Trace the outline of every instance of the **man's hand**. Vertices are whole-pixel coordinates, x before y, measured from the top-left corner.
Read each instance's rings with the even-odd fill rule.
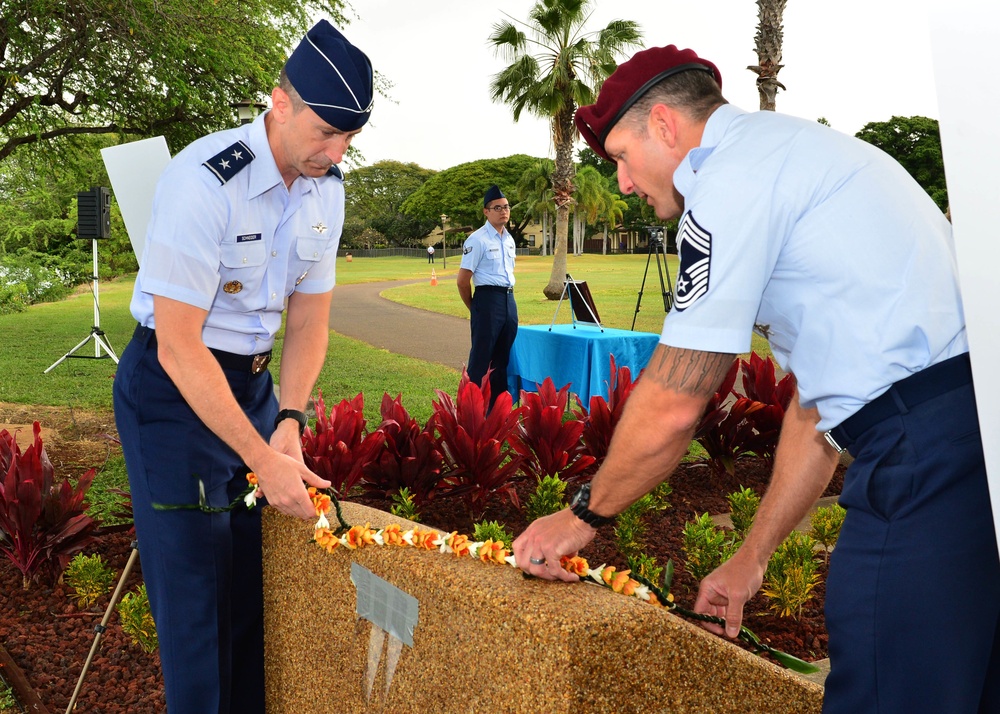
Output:
[[[525,572],[540,578],[551,580],[578,581],[579,577],[563,569],[559,563],[562,556],[575,556],[577,552],[594,538],[596,530],[579,519],[568,508],[553,514],[537,519],[515,540],[512,547],[517,565]]]
[[[324,489],[330,486],[330,482],[320,478],[311,472],[302,462],[300,450],[298,459],[273,449],[262,462],[252,465],[260,487],[269,504],[284,514],[303,519],[316,518],[316,513],[306,489],[306,485]]]
[[[298,429],[298,423],[293,419],[286,419],[279,423],[269,440],[269,445],[278,452],[284,454],[304,463],[302,452],[302,447],[301,436]]]
[[[719,625],[711,623],[702,623],[703,627],[716,634],[734,638],[739,634],[745,603],[757,592],[762,582],[764,568],[747,557],[741,557],[739,552],[710,574],[701,583],[697,599],[694,606],[694,612],[720,617],[726,620],[725,632]]]

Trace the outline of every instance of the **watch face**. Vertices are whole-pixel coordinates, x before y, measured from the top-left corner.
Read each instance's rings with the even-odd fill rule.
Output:
[[[578,505],[586,499],[589,503],[589,496],[590,484],[586,484],[580,488],[572,498],[570,506],[572,508]]]

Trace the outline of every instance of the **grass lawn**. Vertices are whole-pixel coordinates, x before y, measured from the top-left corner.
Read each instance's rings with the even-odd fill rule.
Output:
[[[47,374],[43,372],[87,336],[93,323],[93,302],[89,284],[64,301],[36,305],[21,313],[0,315],[0,401],[17,403],[111,410],[111,383],[117,366],[110,359],[69,358]],[[317,384],[330,403],[363,392],[366,396],[366,416],[377,424],[382,393],[403,394],[403,405],[419,420],[429,417],[435,388],[454,389],[458,374],[442,366],[390,353],[332,333],[329,354]],[[569,272],[579,279],[586,279],[604,325],[629,330],[636,315],[636,300],[645,272],[646,278],[636,330],[659,333],[665,316],[655,259],[647,264],[648,255],[583,255],[569,258]],[[456,254],[445,269],[443,259],[430,267],[422,257],[356,258],[350,263],[338,259],[338,282],[343,284],[414,279],[421,282],[385,290],[385,297],[411,306],[462,317],[469,316],[453,285],[460,258]],[[540,294],[551,272],[551,257],[530,256],[517,259],[517,302],[522,324],[551,323],[557,304]],[[129,340],[135,323],[128,310],[134,277],[100,283],[101,326],[111,347],[121,354]],[[753,348],[760,354],[770,354],[765,341],[754,335]],[[558,323],[571,322],[569,304],[559,307]],[[672,283],[677,269],[677,256],[666,256]],[[279,333],[272,372],[277,375],[282,339]],[[75,354],[94,356],[93,340]],[[430,286],[431,267],[437,270],[439,285]]]

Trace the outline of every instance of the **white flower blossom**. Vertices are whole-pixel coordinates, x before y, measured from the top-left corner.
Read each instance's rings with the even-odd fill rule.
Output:
[[[321,528],[325,529],[329,529],[330,524],[324,513],[321,513],[315,525],[315,529],[319,529]]]

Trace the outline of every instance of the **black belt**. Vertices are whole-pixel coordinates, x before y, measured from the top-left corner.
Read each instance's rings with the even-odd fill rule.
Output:
[[[241,355],[220,350],[208,348],[223,369],[237,371],[248,372],[253,375],[259,375],[266,370],[270,361],[272,352],[270,351],[253,355]],[[133,338],[154,347],[156,343],[155,331],[139,324],[134,331]]]
[[[481,286],[477,286],[475,290],[479,291],[481,290],[486,291],[508,293],[513,293],[514,291],[513,287],[498,286],[490,285],[485,285]]]
[[[863,407],[859,411],[825,434],[827,441],[840,452],[847,450],[855,440],[874,425],[892,416],[905,413],[909,409],[935,397],[972,382],[972,375],[969,354],[965,353],[928,367],[894,384],[884,393]]]

